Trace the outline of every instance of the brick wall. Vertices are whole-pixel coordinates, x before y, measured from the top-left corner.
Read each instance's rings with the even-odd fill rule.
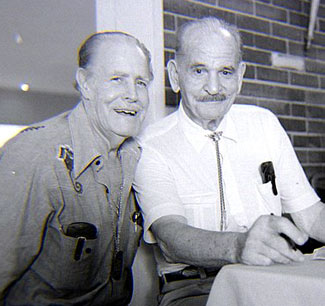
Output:
[[[244,83],[241,93],[237,99],[237,103],[253,104],[262,106],[270,109],[276,114],[286,130],[295,148],[297,154],[308,176],[321,171],[325,174],[325,0],[321,0],[313,40],[310,48],[306,51],[305,46],[309,20],[310,0],[168,0],[164,0],[164,27],[165,49],[165,62],[174,57],[175,40],[175,29],[184,21],[205,16],[216,16],[238,26],[242,35],[243,43],[243,58],[247,65]],[[172,109],[176,107],[179,97],[172,92],[166,75],[166,104]],[[297,63],[296,68],[285,68],[280,65],[276,65],[273,60],[275,55],[287,57]]]

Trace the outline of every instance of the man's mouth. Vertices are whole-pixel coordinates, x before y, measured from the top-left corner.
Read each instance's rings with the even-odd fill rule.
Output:
[[[138,112],[139,111],[134,110],[122,109],[115,109],[115,112],[119,114],[134,116],[136,116]]]

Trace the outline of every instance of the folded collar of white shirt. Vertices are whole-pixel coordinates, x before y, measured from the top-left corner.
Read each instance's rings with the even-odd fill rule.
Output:
[[[185,112],[181,102],[179,107],[178,116],[178,121],[183,132],[188,140],[199,153],[206,143],[212,140],[208,137],[213,131],[206,130],[189,118]],[[237,144],[238,136],[234,122],[229,112],[225,116],[218,127],[215,132],[222,131],[222,139],[233,141],[233,142]]]

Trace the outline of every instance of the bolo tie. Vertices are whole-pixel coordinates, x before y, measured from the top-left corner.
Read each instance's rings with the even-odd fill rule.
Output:
[[[223,180],[221,162],[221,156],[219,146],[219,142],[221,138],[222,134],[222,131],[218,132],[215,132],[211,134],[207,135],[210,139],[212,139],[215,144],[216,156],[217,161],[218,181],[219,192],[220,212],[220,231],[225,231],[226,229],[227,214],[226,213],[225,202],[223,186]]]

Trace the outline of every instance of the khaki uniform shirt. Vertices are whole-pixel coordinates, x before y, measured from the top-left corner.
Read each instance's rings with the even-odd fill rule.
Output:
[[[9,305],[125,305],[131,297],[130,271],[141,232],[141,227],[135,221],[136,207],[131,192],[131,185],[136,165],[140,155],[138,144],[130,138],[120,147],[118,156],[122,163],[124,182],[120,196],[120,227],[119,244],[124,255],[122,278],[118,281],[113,281],[111,275],[112,255],[114,247],[114,233],[118,217],[113,211],[113,204],[118,202],[110,198],[110,166],[106,152],[101,152],[95,140],[82,103],[73,110],[26,129],[5,145],[0,152],[0,242],[0,285],[1,301]],[[68,225],[75,222],[86,222],[94,226],[97,232],[96,238],[83,240],[83,246],[77,250],[78,238],[65,235]],[[76,258],[76,252],[80,258]]]

